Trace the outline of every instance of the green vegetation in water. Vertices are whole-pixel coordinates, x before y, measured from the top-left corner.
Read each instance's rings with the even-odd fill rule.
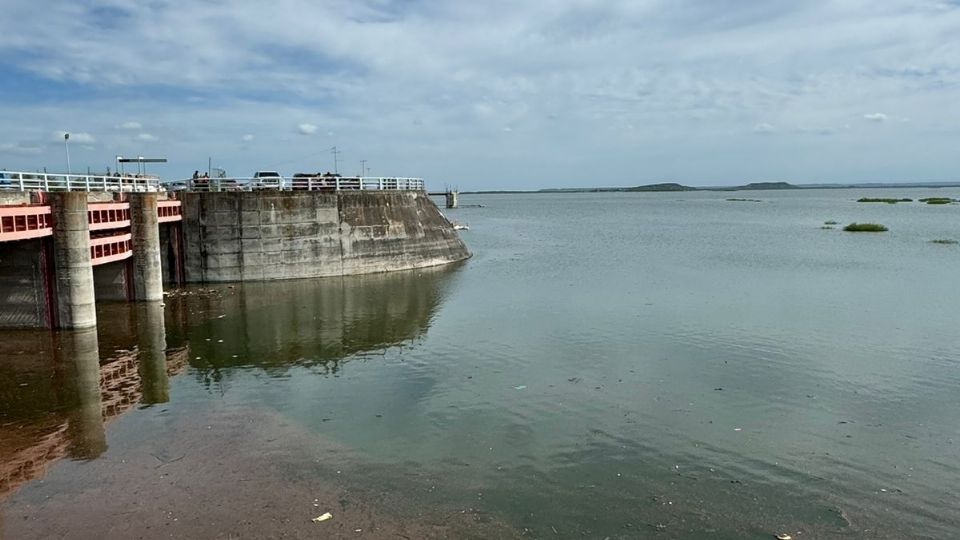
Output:
[[[728,198],[727,201],[736,202],[762,202],[764,201],[756,199],[736,198]]]
[[[935,205],[939,205],[950,204],[958,201],[951,198],[943,197],[935,197],[931,198],[918,199],[919,201],[928,204]]]
[[[881,224],[867,223],[852,223],[843,228],[843,230],[849,232],[884,232],[888,231],[888,228]]]
[[[824,225],[836,225],[839,223],[836,221],[830,220],[824,222]]]
[[[819,228],[826,230],[832,230],[835,228],[832,226],[828,225],[824,225]]]
[[[949,239],[934,239],[936,240],[931,240],[931,243],[945,245],[953,245],[960,244],[957,240]]]
[[[912,202],[912,199],[906,198],[894,199],[896,198],[873,198],[865,197],[860,199],[856,202],[865,203],[880,203],[895,204],[901,202]]]

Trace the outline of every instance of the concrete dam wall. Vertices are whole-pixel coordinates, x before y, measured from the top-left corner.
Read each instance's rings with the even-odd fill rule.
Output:
[[[415,191],[377,191],[299,192],[260,191],[256,192],[215,192],[183,193],[184,278],[189,282],[253,281],[366,274],[441,265],[467,259],[470,254],[456,232],[425,192]]]

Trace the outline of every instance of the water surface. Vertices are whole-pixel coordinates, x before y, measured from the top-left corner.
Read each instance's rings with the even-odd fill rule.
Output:
[[[960,206],[858,204],[859,196],[960,197],[960,190],[832,190],[736,193],[465,195],[460,202],[484,207],[445,211],[472,228],[462,235],[475,256],[464,265],[380,276],[191,288],[167,298],[164,308],[103,303],[97,333],[5,332],[0,349],[0,475],[0,528],[8,537],[245,537],[288,536],[539,538],[767,538],[786,531],[796,538],[948,538],[960,531],[960,454],[955,443],[960,431],[960,343],[956,339],[960,310],[960,246],[932,244],[934,238],[960,239]],[[856,234],[820,228],[828,220],[884,223],[888,234]],[[335,519],[318,524],[309,519],[329,509]],[[761,202],[727,201],[744,196]]]

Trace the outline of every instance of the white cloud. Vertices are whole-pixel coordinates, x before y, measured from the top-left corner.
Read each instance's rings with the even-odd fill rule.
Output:
[[[94,137],[88,133],[82,132],[76,132],[56,131],[52,134],[51,141],[54,142],[63,142],[65,138],[65,134],[69,133],[69,140],[71,143],[82,144],[94,144],[96,141]]]
[[[41,154],[42,150],[39,146],[31,145],[27,143],[0,143],[0,154],[27,156],[32,156]]]
[[[880,123],[888,121],[888,116],[883,113],[871,113],[869,114],[865,114],[863,117],[867,120]]]
[[[244,134],[241,138],[242,141],[247,142],[253,141],[255,137],[251,134]]]
[[[776,130],[774,126],[768,123],[759,123],[753,126],[753,132],[761,134],[770,134],[775,132]]]
[[[5,0],[0,26],[0,56],[29,82],[53,92],[68,88],[57,100],[39,100],[16,93],[0,102],[0,125],[22,127],[11,139],[46,142],[48,131],[70,124],[101,135],[100,152],[126,154],[138,152],[136,134],[166,126],[154,149],[171,158],[170,169],[188,169],[202,146],[228,166],[254,169],[308,154],[324,132],[348,155],[364,154],[384,173],[458,178],[463,187],[535,187],[592,182],[570,171],[604,169],[606,178],[635,176],[638,158],[649,176],[721,184],[747,177],[790,177],[799,181],[842,180],[897,175],[949,179],[955,175],[955,149],[960,142],[960,5],[942,0],[764,2],[628,0],[530,1],[479,6],[468,2],[399,2],[392,0],[337,2],[286,0],[273,4],[238,1],[105,2],[122,14],[122,31],[139,38],[122,43],[101,38],[113,23],[96,8],[105,3],[53,3],[39,11],[32,0]],[[521,184],[505,186],[487,182],[506,168],[527,168]],[[897,123],[897,132],[846,129],[850,121]],[[885,154],[883,166],[854,159],[867,146]],[[332,167],[332,157],[306,159],[302,167]],[[239,143],[256,124],[256,153]],[[513,128],[509,152],[502,149],[502,126]],[[52,166],[58,157],[50,144],[39,144]],[[798,149],[830,159],[795,159]],[[758,149],[764,155],[749,161],[736,157]],[[864,114],[863,110],[891,112],[888,118]],[[34,168],[45,165],[25,158],[17,163]],[[182,39],[183,35],[203,35],[202,43]],[[826,38],[810,41],[811,27]],[[445,159],[423,159],[430,149]]]
[[[141,133],[136,136],[137,141],[152,142],[157,141],[158,137],[149,133]]]

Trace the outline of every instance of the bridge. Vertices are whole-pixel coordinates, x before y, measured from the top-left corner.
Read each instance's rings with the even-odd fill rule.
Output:
[[[96,325],[95,300],[160,301],[163,297],[163,280],[182,282],[181,201],[168,197],[156,178],[3,172],[0,189],[0,327],[88,328]]]
[[[447,221],[423,195],[427,195],[422,178],[390,177],[347,177],[306,174],[249,178],[199,178],[169,183],[150,175],[94,175],[0,171],[0,328],[88,328],[96,325],[96,301],[162,301],[164,283],[216,280],[275,279],[403,269],[469,255]],[[456,207],[457,191],[447,192],[447,207]],[[411,228],[401,225],[407,220],[424,226]],[[336,193],[337,197],[326,197],[322,192]]]

